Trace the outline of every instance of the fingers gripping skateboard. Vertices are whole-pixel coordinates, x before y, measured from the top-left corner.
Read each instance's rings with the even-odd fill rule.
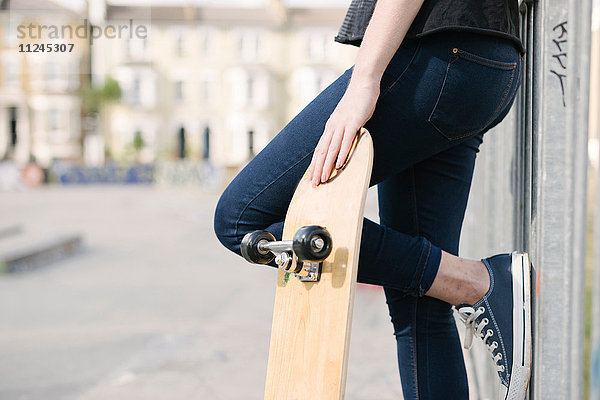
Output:
[[[241,244],[241,252],[244,258],[251,263],[264,264],[268,263],[274,259],[279,268],[296,275],[303,281],[318,281],[320,277],[321,263],[330,255],[332,248],[332,238],[328,231],[320,226],[311,225],[300,228],[295,234],[293,240],[281,241],[276,241],[273,235],[266,231],[254,231],[245,235]],[[296,263],[291,262],[296,256]]]

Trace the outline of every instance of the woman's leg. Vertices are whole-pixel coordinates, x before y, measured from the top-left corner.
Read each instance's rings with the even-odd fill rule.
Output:
[[[519,54],[507,41],[468,35],[445,34],[426,40],[404,43],[398,50],[385,72],[381,84],[381,93],[373,116],[366,125],[372,134],[375,152],[371,185],[376,184],[418,163],[455,146],[477,133],[470,132],[476,125],[488,130],[497,118],[507,111],[516,91]],[[330,115],[343,95],[351,74],[350,69],[314,100],[275,137],[238,175],[225,190],[216,208],[214,226],[218,239],[227,247],[238,254],[241,240],[246,233],[259,229],[269,230],[279,239],[281,235],[284,217],[297,183],[310,163],[310,158]],[[359,281],[388,287],[417,295],[426,293],[437,273],[442,251],[425,237],[409,235],[365,219],[363,227],[359,263]],[[456,53],[456,44],[479,55]],[[506,61],[491,61],[480,57],[487,57]]]
[[[483,135],[477,135],[458,145],[434,156],[378,184],[380,223],[401,232],[415,236],[423,236],[448,253],[458,254],[459,238],[467,202],[476,155]],[[402,292],[391,288],[384,288],[397,342],[398,360],[404,395],[408,399],[418,398],[427,399],[445,398],[449,392],[456,399],[468,399],[468,385],[459,338],[450,304],[427,296],[420,297],[408,296]]]
[[[371,185],[376,184],[451,148],[490,128],[508,111],[518,84],[519,55],[507,42],[499,39],[476,37],[465,34],[443,34],[420,44],[406,43],[401,46],[383,77],[380,97],[373,116],[365,126],[372,132],[375,154]],[[297,184],[310,162],[310,158],[329,116],[344,93],[351,71],[349,70],[322,93],[282,130],[278,136],[247,165],[223,193],[215,213],[215,231],[220,241],[231,250],[239,254],[239,247],[242,237],[252,230],[267,229],[280,240],[285,213]],[[463,272],[469,268],[487,273],[480,263],[462,260],[445,253],[427,237],[411,235],[364,219],[359,262],[359,281],[384,286],[389,294],[393,291],[420,296],[433,291],[439,299],[458,304],[454,299],[461,297],[460,278],[447,274],[454,268]],[[509,278],[511,266],[504,256],[485,263],[488,271],[496,270],[504,281],[495,288],[509,288],[500,292],[491,290],[482,301],[502,302],[503,293],[511,293]],[[490,315],[494,308],[480,306],[478,301],[476,310],[465,309],[464,313],[469,323]],[[502,328],[506,337],[513,335],[509,320]],[[502,341],[504,360],[512,356],[511,349],[506,350]],[[508,318],[509,309],[500,307],[495,310],[505,310],[501,317]],[[440,290],[440,282],[447,282],[449,290]],[[428,299],[422,304],[442,304]],[[442,197],[449,195],[443,191],[437,194]],[[507,383],[505,372],[503,384]]]
[[[216,210],[214,227],[218,238],[226,247],[239,254],[240,241],[246,233],[259,229],[266,229],[280,239],[286,211],[297,184],[309,164],[312,153],[323,131],[326,121],[345,91],[351,73],[350,69],[325,90],[280,132],[235,178],[223,193]],[[441,252],[425,239],[402,234],[365,219],[359,264],[362,269],[369,269],[372,273],[365,275],[365,282],[394,285],[400,290],[423,293],[425,289],[420,287],[420,278],[426,266],[437,268]],[[375,150],[374,170],[380,172],[371,176],[373,184],[403,169],[415,160],[425,159],[440,149],[452,145],[432,128],[418,139],[404,145],[396,151],[385,144],[394,135],[399,136],[395,118],[391,120],[392,125],[386,125],[387,115],[381,115],[372,132]],[[408,68],[419,48],[414,42],[400,47],[382,82],[382,89],[386,91]],[[410,96],[384,95],[380,99],[374,116],[388,112],[385,107],[388,103],[409,102]],[[404,255],[405,264],[390,273],[389,260],[394,259],[397,265],[397,251]],[[436,70],[430,73],[442,82],[444,69],[443,62],[440,62]],[[395,165],[384,164],[395,158]],[[435,101],[435,95],[429,95],[430,102]],[[377,248],[383,242],[383,251]],[[384,154],[392,151],[395,155]]]

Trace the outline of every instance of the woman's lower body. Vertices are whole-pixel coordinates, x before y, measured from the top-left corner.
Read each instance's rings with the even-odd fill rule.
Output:
[[[519,83],[520,55],[512,43],[504,39],[469,33],[445,32],[402,44],[388,66],[381,81],[381,92],[374,114],[365,126],[371,133],[374,144],[374,164],[370,185],[378,185],[380,224],[364,219],[357,281],[383,286],[397,341],[398,361],[405,398],[446,398],[450,392],[453,398],[468,398],[467,379],[458,336],[450,304],[424,295],[431,286],[440,263],[441,250],[456,255],[477,152],[485,132],[502,120],[511,106]],[[351,68],[320,94],[297,116],[240,172],[223,193],[215,213],[215,232],[224,246],[239,254],[241,240],[245,234],[254,230],[268,230],[280,240],[286,211],[297,184],[310,163],[312,155],[329,117],[344,93],[352,72]]]

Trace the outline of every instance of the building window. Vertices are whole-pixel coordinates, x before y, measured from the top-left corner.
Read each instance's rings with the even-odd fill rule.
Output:
[[[16,147],[17,141],[18,140],[17,133],[18,112],[16,107],[11,107],[8,109],[9,113],[9,122],[10,136],[10,140],[9,144],[12,150]]]
[[[47,127],[49,131],[59,130],[59,113],[58,109],[54,108],[51,108],[47,110]]]
[[[184,85],[183,81],[176,81],[175,84],[175,99],[178,103],[182,103],[184,100]]]
[[[4,43],[8,45],[15,45],[17,42],[17,22],[15,17],[9,12],[5,21],[6,21],[3,27]]]
[[[186,134],[184,126],[180,126],[178,130],[178,158],[181,159],[185,159],[186,157]]]
[[[132,55],[132,39],[126,36],[124,39],[123,43],[125,51],[126,56],[129,57]]]
[[[69,85],[71,89],[76,90],[80,85],[79,64],[79,59],[75,59],[69,62]]]
[[[139,76],[135,76],[133,80],[131,92],[131,97],[130,97],[132,106],[133,105],[139,105],[141,101],[141,79]]]
[[[332,46],[333,41],[331,37],[328,33],[322,32],[316,32],[318,33],[313,33],[308,36],[308,54],[310,59],[315,62],[319,62],[331,58]]]
[[[210,55],[211,51],[212,40],[210,32],[205,31],[200,33],[200,54],[203,56],[207,57]]]
[[[69,136],[69,140],[80,140],[81,134],[81,109],[78,107],[72,107],[68,114],[69,119],[68,124]],[[67,115],[65,113],[65,118]]]
[[[128,36],[126,36],[124,41],[125,51],[127,57],[142,57],[145,55],[147,47],[147,37],[141,38],[131,38]]]
[[[46,64],[45,73],[45,79],[47,83],[53,83],[57,81],[59,76],[59,72],[58,65],[56,62],[52,61],[48,61]]]
[[[202,104],[207,105],[211,104],[211,81],[208,79],[203,79],[200,83],[200,99]]]
[[[157,87],[156,77],[154,73],[150,73],[145,76],[143,93],[144,93],[143,99],[143,103],[145,107],[150,108],[156,106]]]
[[[20,74],[19,67],[18,63],[14,60],[9,58],[5,60],[4,67],[4,81],[6,85],[16,85],[20,83]]]
[[[203,137],[203,148],[202,157],[205,161],[210,159],[210,127],[206,126],[204,130]]]
[[[243,60],[250,61],[256,61],[259,57],[261,49],[262,41],[261,36],[259,32],[251,31],[247,31],[240,34],[239,45],[240,56]]]
[[[263,71],[258,71],[254,72],[247,72],[245,84],[246,90],[245,105],[253,107],[262,108],[267,107],[269,103],[269,82],[268,75]]]
[[[253,104],[254,102],[256,91],[256,80],[254,76],[250,75],[249,75],[247,79],[247,103],[249,104]]]
[[[42,71],[41,73],[47,90],[65,91],[69,89],[69,83],[68,78],[69,72],[68,65],[61,60],[54,58],[44,58],[41,65]]]
[[[225,74],[228,82],[228,90],[231,90],[231,96],[232,104],[236,107],[252,107],[263,108],[268,106],[269,102],[269,72],[263,69],[247,68],[237,68]]]
[[[253,158],[255,154],[254,139],[254,132],[253,130],[249,130],[248,133],[248,152],[249,158]]]
[[[183,32],[180,32],[176,33],[175,51],[177,56],[180,57],[184,55],[185,37],[185,36]]]

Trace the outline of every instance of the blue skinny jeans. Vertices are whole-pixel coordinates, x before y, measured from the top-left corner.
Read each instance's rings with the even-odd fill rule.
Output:
[[[468,198],[476,155],[485,133],[503,119],[512,105],[519,83],[521,59],[519,52],[510,41],[499,37],[465,32],[443,32],[401,44],[382,77],[380,95],[373,116],[366,124],[374,143],[374,163],[370,185],[378,185],[380,224],[364,219],[359,259],[358,282],[383,286],[397,342],[398,360],[404,399],[468,399],[468,387],[463,357],[450,304],[424,295],[431,285],[438,270],[442,250],[457,255],[460,233]],[[214,227],[216,235],[223,245],[239,255],[242,236],[254,230],[268,230],[280,240],[286,211],[296,186],[307,167],[327,121],[345,91],[352,72],[350,68],[311,102],[239,173],[222,194],[215,212]]]

